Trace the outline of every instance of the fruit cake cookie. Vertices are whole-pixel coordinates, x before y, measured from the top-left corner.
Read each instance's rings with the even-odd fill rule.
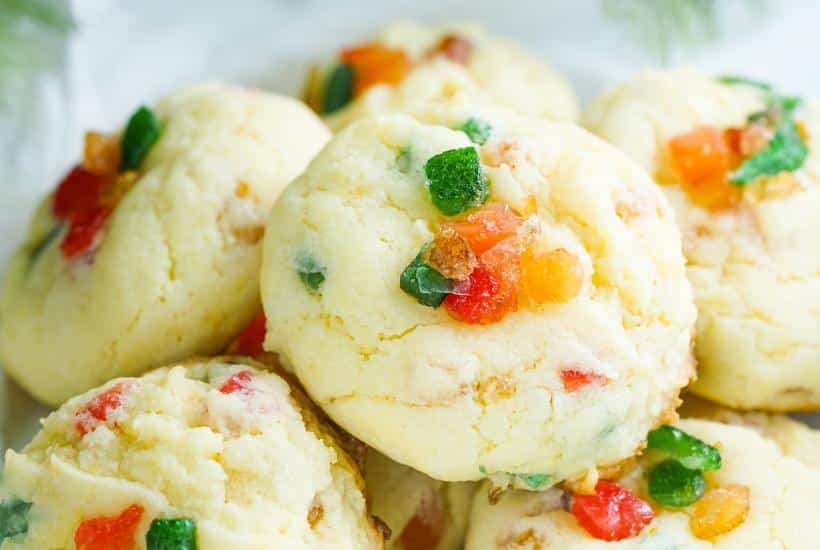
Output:
[[[141,106],[120,133],[109,135],[91,132],[86,135],[84,156],[40,206],[31,223],[28,237],[8,265],[0,299],[0,360],[12,377],[39,399],[53,405],[115,377],[135,374],[190,355],[218,353],[253,317],[259,305],[258,280],[264,224],[274,200],[287,183],[298,174],[329,137],[329,132],[309,109],[292,99],[220,84],[208,84],[177,92],[159,102],[155,110]]]
[[[509,40],[492,36],[479,26],[467,24],[428,26],[408,21],[391,24],[367,43],[341,49],[335,58],[311,70],[304,91],[305,101],[322,115],[329,126],[336,131],[366,115],[404,111],[419,101],[457,102],[470,98],[480,97],[524,114],[564,121],[576,121],[579,115],[578,101],[567,80],[537,58]]]
[[[138,378],[121,378],[70,400],[45,420],[42,429],[21,453],[8,451],[2,485],[8,495],[1,503],[3,549],[75,548],[79,550],[179,549],[186,550],[287,548],[382,549],[381,532],[375,528],[365,503],[363,479],[354,464],[317,420],[307,399],[275,373],[263,371],[260,363],[232,357],[223,357],[158,369]]]
[[[585,116],[586,126],[632,156],[661,184],[675,209],[683,234],[684,249],[698,309],[696,352],[699,364],[698,379],[692,391],[730,407],[781,411],[820,408],[820,215],[820,109],[815,105],[802,106],[799,98],[782,95],[767,84],[738,77],[714,78],[688,69],[644,73],[593,102]]]
[[[370,448],[367,455],[364,471],[368,498],[372,513],[385,523],[391,531],[391,536],[385,547],[391,550],[456,550],[462,547],[472,500],[477,484],[468,482],[448,483],[435,480],[417,471],[397,463]]]
[[[266,349],[277,352],[323,409],[347,431],[391,458],[443,481],[466,481],[489,477],[538,490],[567,478],[594,477],[597,466],[608,466],[634,455],[648,431],[675,410],[679,391],[693,375],[690,341],[695,314],[673,214],[662,194],[640,168],[611,146],[575,126],[499,112],[493,108],[465,106],[457,109],[429,107],[412,116],[388,115],[364,119],[338,134],[276,202],[267,228],[261,282],[267,325]]]
[[[752,429],[703,420],[686,419],[673,426],[664,426],[649,433],[648,450],[616,481],[600,481],[589,495],[553,489],[540,493],[513,491],[503,494],[495,504],[489,501],[489,486],[482,487],[474,499],[466,550],[624,549],[755,549],[786,548],[793,550],[817,548],[817,496],[820,492],[820,471],[784,454],[777,445]]]

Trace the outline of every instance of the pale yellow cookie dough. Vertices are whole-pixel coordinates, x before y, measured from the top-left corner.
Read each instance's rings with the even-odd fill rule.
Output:
[[[0,362],[14,379],[37,398],[53,405],[117,376],[132,375],[190,355],[218,353],[253,317],[259,305],[258,278],[264,222],[278,194],[304,167],[330,136],[328,130],[305,106],[292,99],[220,84],[208,84],[177,92],[159,102],[156,111],[165,128],[140,168],[141,176],[116,207],[103,230],[101,243],[92,258],[63,258],[57,237],[35,258],[32,251],[59,222],[51,216],[51,196],[44,201],[32,221],[28,238],[9,263],[0,299]]]
[[[192,518],[195,522],[199,550],[258,550],[275,548],[382,549],[381,533],[376,530],[366,507],[362,478],[353,463],[318,422],[306,400],[282,378],[249,360],[224,357],[159,369],[138,378],[121,378],[71,400],[44,420],[43,429],[21,453],[8,451],[3,479],[5,491],[31,504],[28,532],[5,541],[3,549],[72,548],[76,529],[84,519],[115,516],[134,503],[144,508],[135,536],[135,549],[144,549],[146,532],[154,518]],[[95,397],[116,386],[122,387],[120,407],[108,410],[104,421],[82,412]],[[230,393],[224,385],[244,372],[240,390]],[[76,426],[85,418],[85,436]]]
[[[736,208],[714,214],[693,204],[678,185],[663,185],[682,227],[685,254],[699,312],[696,351],[699,363],[698,379],[691,391],[731,407],[782,411],[820,408],[820,223],[820,108],[814,103],[798,113],[808,133],[809,156],[800,171],[757,179],[745,189],[741,203]],[[646,73],[603,95],[590,106],[583,120],[587,127],[629,154],[662,182],[665,178],[664,145],[674,136],[706,124],[721,127],[743,125],[747,116],[765,107],[761,93],[752,87],[723,85],[709,76],[687,69]]]
[[[426,101],[459,103],[465,100],[481,98],[530,116],[544,117],[562,121],[576,121],[579,116],[578,100],[568,81],[545,63],[510,40],[490,35],[481,26],[473,24],[455,24],[431,26],[409,21],[401,21],[390,25],[377,34],[369,43],[404,50],[414,66],[399,84],[374,86],[340,110],[325,116],[325,122],[336,131],[367,115],[408,111],[415,104]],[[444,56],[429,55],[445,36],[458,36],[468,39],[472,46],[472,52],[466,64],[458,63]],[[325,66],[314,68],[306,86],[306,98],[320,98],[335,63],[329,63]]]
[[[710,549],[767,550],[774,548],[793,550],[815,549],[820,531],[817,520],[817,496],[820,492],[820,471],[782,453],[776,444],[751,429],[709,421],[689,419],[678,422],[679,428],[719,448],[723,462],[721,469],[706,474],[707,488],[735,484],[748,487],[750,505],[746,518],[739,526],[711,540],[701,540],[694,535],[689,524],[692,505],[679,511],[654,505],[655,519],[636,537],[615,542],[607,542],[593,538],[562,505],[562,493],[558,488],[539,493],[516,491],[506,492],[494,506],[488,500],[489,483],[480,489],[474,500],[465,550],[603,549],[620,550]],[[617,482],[649,502],[653,502],[646,494],[645,472],[639,459],[639,465]]]
[[[752,428],[766,438],[775,442],[781,449],[784,454],[794,457],[812,467],[820,468],[820,432],[799,421],[793,419],[786,415],[747,411],[741,411],[729,409],[699,398],[692,394],[686,394],[682,407],[678,411],[683,418],[690,417],[708,419],[730,424],[737,424]]]
[[[467,526],[467,521],[476,484],[468,482],[454,483],[440,482],[412,469],[395,462],[370,449],[365,467],[365,477],[368,499],[373,514],[386,523],[393,534],[385,547],[392,550],[456,550],[462,547]]]
[[[535,489],[582,475],[632,456],[650,430],[676,408],[678,392],[693,375],[690,340],[695,314],[671,209],[653,182],[622,153],[577,127],[467,105],[460,109],[428,109],[411,116],[393,115],[364,119],[339,133],[277,201],[267,227],[261,284],[268,327],[265,349],[279,352],[312,396],[341,427],[393,459],[444,481],[468,481],[495,474],[510,475],[514,481],[538,479]],[[579,260],[583,276],[579,295],[567,302],[522,307],[493,324],[478,326],[455,321],[443,310],[423,306],[399,288],[400,275],[446,218],[432,204],[422,167],[431,156],[452,149],[472,146],[466,135],[455,129],[469,117],[479,118],[493,126],[489,140],[480,148],[481,168],[491,183],[491,201],[503,201],[519,213],[536,204],[528,223],[537,250],[565,249]],[[609,380],[572,393],[564,389],[559,372],[567,367],[594,370]],[[304,286],[296,269],[307,259],[325,272],[317,293]]]

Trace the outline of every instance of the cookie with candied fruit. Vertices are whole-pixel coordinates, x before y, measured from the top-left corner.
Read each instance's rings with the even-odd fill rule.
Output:
[[[429,107],[409,115],[387,115],[363,119],[339,133],[282,195],[274,206],[266,232],[261,288],[267,323],[266,350],[277,352],[336,423],[392,459],[442,481],[466,481],[495,476],[535,490],[578,477],[633,456],[648,432],[676,407],[678,392],[692,377],[690,341],[695,314],[672,210],[649,178],[622,153],[579,128],[478,105],[457,108]],[[490,129],[488,139],[477,144],[462,127],[471,119]]]
[[[421,102],[455,103],[481,98],[524,114],[564,121],[576,121],[579,113],[578,100],[568,81],[548,65],[510,40],[491,35],[483,28],[474,24],[451,24],[431,26],[409,21],[392,23],[364,43],[345,46],[331,59],[311,69],[303,93],[306,102],[336,131],[365,116],[406,111]],[[486,139],[487,128],[468,120],[464,128],[479,139]]]
[[[631,549],[654,548],[812,548],[816,539],[816,495],[820,487],[820,471],[783,452],[780,447],[752,428],[705,420],[686,419],[672,425],[665,425],[649,433],[648,449],[629,467],[610,480],[599,480],[588,490],[566,487],[540,492],[512,491],[504,494],[493,504],[488,501],[492,488],[489,483],[480,489],[473,502],[465,550],[481,550],[485,548],[538,548],[543,549],[608,548]]]
[[[268,212],[280,191],[298,174],[329,137],[329,132],[311,111],[293,99],[221,84],[205,84],[171,94],[153,107],[137,108],[120,133],[87,133],[81,162],[69,171],[35,213],[26,240],[8,263],[0,296],[0,361],[10,376],[41,401],[54,405],[117,376],[134,375],[170,361],[219,352],[249,323],[259,308],[258,273],[261,257],[261,241]]]
[[[629,154],[654,176],[674,207],[682,232],[688,272],[698,309],[696,348],[699,375],[692,392],[732,408],[777,411],[812,410],[820,408],[820,256],[820,239],[820,105],[785,93],[766,83],[739,76],[713,77],[688,68],[642,73],[594,101],[584,116],[585,126]]]
[[[2,502],[3,520],[0,531],[4,549],[75,548],[85,550],[136,549],[167,549],[198,550],[280,548],[383,549],[382,532],[368,511],[361,472],[319,419],[307,398],[273,367],[246,359],[227,356],[163,367],[136,378],[120,378],[68,401],[44,420],[42,429],[21,452],[7,451],[2,485],[7,496]]]

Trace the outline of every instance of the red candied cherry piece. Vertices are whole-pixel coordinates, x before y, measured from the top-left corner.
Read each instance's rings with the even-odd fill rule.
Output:
[[[475,268],[468,279],[459,282],[444,301],[445,308],[454,318],[470,324],[487,324],[499,321],[507,314],[517,309],[521,275],[517,236],[502,241],[483,253],[479,259],[479,266]]]
[[[107,421],[109,416],[112,412],[118,410],[124,403],[123,394],[127,389],[129,384],[122,382],[111,387],[107,390],[95,396],[81,409],[75,413],[75,427],[82,436],[94,430],[98,425]]]
[[[136,547],[135,534],[145,509],[140,504],[133,504],[114,517],[99,517],[83,521],[75,532],[74,539],[76,550],[132,550]]]
[[[55,191],[52,204],[53,215],[58,218],[67,218],[74,213],[96,209],[103,188],[112,183],[112,176],[98,175],[86,169],[81,165],[76,165],[62,180]]]
[[[500,320],[506,312],[506,308],[501,307],[504,302],[499,302],[495,299],[501,288],[501,282],[487,270],[481,267],[476,267],[467,280],[458,283],[452,293],[448,294],[444,301],[444,306],[453,317],[464,322],[472,324],[486,324]]]
[[[589,534],[598,539],[608,541],[617,541],[637,536],[654,518],[654,513],[651,507],[644,501],[626,489],[612,482],[601,480],[596,485],[594,495],[583,495],[577,494],[572,497],[571,511],[579,523]]]
[[[562,369],[560,374],[562,383],[565,391],[570,392],[577,391],[588,385],[593,384],[604,385],[608,379],[604,376],[591,371],[584,371],[573,368]]]
[[[238,392],[247,393],[251,392],[250,384],[253,374],[250,370],[243,370],[245,371],[240,371],[230,376],[222,385],[219,389],[220,392],[224,394],[230,394]]]
[[[445,512],[441,494],[437,491],[432,491],[424,496],[418,505],[414,515],[407,523],[402,531],[399,539],[401,546],[404,550],[425,550],[437,548],[442,538],[445,528]]]
[[[91,247],[98,232],[103,226],[111,213],[111,208],[101,206],[86,210],[81,210],[72,213],[69,218],[69,225],[68,230],[61,243],[60,247],[63,254],[66,258],[74,257],[86,251]]]
[[[264,312],[259,312],[253,320],[240,334],[236,339],[233,346],[233,352],[243,355],[254,355],[264,353],[263,344],[265,336],[266,326],[266,318]]]

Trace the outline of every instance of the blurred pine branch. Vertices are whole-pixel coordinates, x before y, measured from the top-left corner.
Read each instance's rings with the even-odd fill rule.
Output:
[[[70,14],[67,0],[0,0],[0,103],[6,103],[9,88],[16,89],[19,80],[39,71],[52,69],[60,62],[65,38],[74,28],[75,24]]]
[[[602,10],[605,17],[622,24],[632,38],[646,49],[662,63],[668,63],[676,50],[690,48],[713,42],[721,37],[723,31],[720,19],[718,0],[601,0]],[[739,0],[742,10],[764,12],[766,5],[766,0]],[[720,7],[726,7],[725,0]]]

